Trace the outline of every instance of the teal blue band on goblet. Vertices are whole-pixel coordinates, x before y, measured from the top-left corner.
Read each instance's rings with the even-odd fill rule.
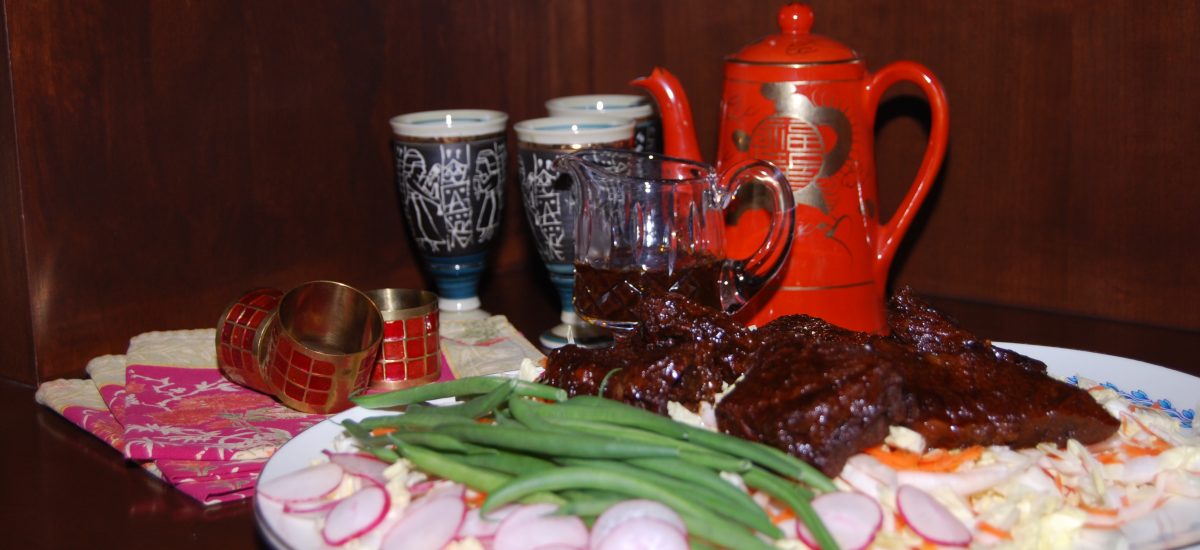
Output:
[[[575,272],[573,264],[566,264],[548,263],[546,266],[548,270],[551,281],[559,295],[562,309],[563,312],[574,312],[573,295]]]
[[[480,281],[486,262],[486,252],[454,256],[428,256],[424,257],[440,296],[449,299],[463,299],[476,297]]]

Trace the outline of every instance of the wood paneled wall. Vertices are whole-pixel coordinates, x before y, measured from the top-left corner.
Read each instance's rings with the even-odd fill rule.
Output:
[[[145,331],[212,326],[225,303],[252,286],[288,287],[308,279],[335,279],[363,288],[428,285],[405,234],[391,172],[389,116],[448,106],[507,110],[513,122],[543,115],[542,101],[563,94],[628,91],[627,81],[663,64],[687,85],[705,153],[714,156],[723,55],[774,31],[778,0],[576,0],[334,1],[4,1],[7,36],[0,97],[9,101],[0,118],[0,274],[2,375],[27,382],[80,374],[90,356],[123,352],[130,337]],[[1187,0],[1146,3],[1134,0],[977,2],[857,0],[814,0],[815,32],[838,38],[864,54],[873,69],[900,58],[921,61],[939,75],[951,100],[951,144],[942,177],[896,263],[893,278],[928,293],[1200,331],[1200,261],[1196,257],[1200,123],[1195,91],[1200,85],[1200,6]],[[520,292],[530,295],[529,311],[513,312],[527,331],[554,321],[556,305],[529,240],[514,181],[509,183],[503,237],[483,293]],[[877,151],[884,206],[898,202],[922,152],[927,111],[914,90],[898,89],[880,116]]]

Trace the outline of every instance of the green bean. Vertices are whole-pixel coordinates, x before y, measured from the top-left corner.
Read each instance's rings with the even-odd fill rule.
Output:
[[[747,459],[786,476],[796,479],[824,492],[837,491],[832,481],[810,465],[775,448],[719,433],[681,424],[666,417],[612,400],[590,396],[576,396],[566,402],[561,409],[550,409],[555,413],[576,419],[603,421],[644,429],[665,435],[690,441],[702,446]]]
[[[687,441],[676,439],[653,432],[620,425],[558,417],[551,414],[541,414],[553,405],[534,404],[536,411],[553,425],[564,428],[600,436],[672,447],[680,450],[681,457],[692,463],[718,470],[739,472],[748,470],[752,465],[750,461],[706,448]]]
[[[469,377],[456,380],[429,384],[389,392],[361,395],[350,398],[354,403],[365,408],[376,409],[396,407],[449,397],[460,397],[484,394],[493,390],[499,386],[509,383],[512,379],[499,377]],[[542,384],[517,380],[514,391],[521,395],[561,401],[567,398],[565,390]]]
[[[486,454],[477,454],[455,455],[453,459],[466,464],[486,468],[513,475],[520,475],[557,467],[553,462],[529,455],[489,449],[492,453]]]
[[[366,450],[379,459],[390,464],[395,462],[401,458],[399,454],[392,447],[371,447]]]
[[[670,507],[680,514],[691,534],[728,548],[769,550],[773,548],[759,539],[748,530],[711,513],[682,497],[670,491],[617,472],[597,468],[569,466],[518,477],[497,490],[490,492],[480,511],[485,514],[499,507],[533,493],[571,489],[593,489],[614,492],[636,498],[644,498],[658,501]]]
[[[517,396],[512,396],[508,402],[508,410],[517,421],[529,428],[544,431],[562,431],[561,428],[542,418],[536,411],[538,407],[555,406],[537,403],[525,398]]]
[[[812,507],[808,499],[800,492],[801,488],[769,474],[762,470],[755,469],[742,475],[748,486],[759,489],[791,507],[796,516],[809,530],[822,550],[838,550],[839,546]]]
[[[425,431],[397,431],[388,434],[384,437],[374,439],[382,439],[390,442],[400,440],[406,443],[423,447],[438,451],[445,451],[459,453],[467,455],[484,454],[495,454],[499,451],[486,447],[467,443],[441,433]]]
[[[415,414],[400,414],[370,417],[361,420],[358,424],[368,431],[384,428],[391,428],[399,430],[408,430],[427,431],[448,425],[465,424],[476,424],[475,420],[452,415],[445,415],[430,413],[419,413]]]
[[[483,417],[493,413],[495,409],[506,401],[513,392],[517,381],[514,379],[510,379],[485,394],[479,395],[459,404],[439,408],[443,413],[453,414],[467,418],[475,419]]]
[[[756,505],[749,508],[738,506],[731,506],[725,501],[724,496],[700,485],[692,485],[685,481],[653,471],[643,470],[626,463],[611,461],[599,461],[580,459],[563,459],[558,462],[569,466],[588,467],[615,472],[657,487],[661,487],[694,503],[716,516],[722,517],[748,528],[764,533],[773,538],[780,538],[783,534],[771,521],[763,509]]]
[[[402,455],[410,461],[419,469],[436,476],[463,484],[480,492],[489,493],[498,489],[512,480],[512,476],[491,470],[468,465],[448,459],[444,455],[425,448],[407,443],[398,439],[394,439],[397,448]]]
[[[732,506],[737,506],[751,513],[763,513],[762,507],[752,500],[749,494],[712,470],[704,467],[695,465],[681,459],[663,458],[637,458],[626,461],[631,465],[705,488],[725,501]]]
[[[444,398],[484,394],[506,383],[508,379],[493,377],[469,377],[450,381],[427,384],[393,391],[355,396],[350,399],[355,403],[365,408],[390,408]]]
[[[658,456],[679,456],[679,450],[669,447],[621,441],[581,434],[566,434],[554,432],[546,432],[510,426],[476,424],[451,425],[439,427],[439,432],[472,443],[556,457],[607,458],[624,458]]]
[[[373,439],[369,429],[362,426],[358,423],[352,420],[347,419],[341,423],[342,427],[349,433],[358,440],[361,441]]]
[[[560,402],[567,400],[568,396],[566,390],[557,387],[535,382],[519,381],[514,389],[514,394],[522,396]]]

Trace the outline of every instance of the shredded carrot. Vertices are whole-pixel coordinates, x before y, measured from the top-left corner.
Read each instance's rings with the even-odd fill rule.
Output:
[[[922,542],[921,550],[938,550],[939,547],[935,544],[927,540]]]
[[[370,431],[370,435],[376,437],[382,436],[393,433],[397,431],[397,429],[392,427],[379,427],[381,428],[376,428]]]
[[[1156,456],[1171,448],[1171,444],[1155,436],[1154,442],[1148,446],[1123,444],[1122,449],[1130,458],[1142,456]]]
[[[1122,462],[1122,459],[1119,453],[1115,451],[1105,451],[1094,455],[1097,460],[1098,461],[1103,464],[1113,464]]]
[[[866,453],[875,458],[884,464],[894,469],[907,470],[917,469],[920,462],[920,456],[912,452],[901,450],[890,450],[882,446],[879,446],[866,449]]]
[[[891,468],[899,470],[918,470],[934,472],[950,472],[954,471],[965,462],[976,460],[981,456],[984,449],[980,446],[975,446],[957,451],[947,451],[939,449],[920,455],[905,450],[891,450],[879,446],[865,450],[868,454]]]
[[[483,424],[494,424],[495,422],[496,421],[492,418],[488,417],[481,417],[474,420],[478,423]]]
[[[1012,540],[1012,536],[1010,532],[995,526],[985,521],[982,521],[977,524],[979,531],[989,534],[1001,540]]]
[[[472,491],[468,491],[465,497],[464,502],[471,508],[480,508],[486,500],[488,495],[485,493]]]
[[[777,511],[767,510],[770,520],[773,524],[778,524],[796,517],[792,509],[787,507],[780,507]]]
[[[1078,508],[1090,514],[1108,516],[1112,516],[1114,517],[1118,515],[1118,510],[1116,509],[1104,507],[1096,507],[1090,506],[1081,502],[1078,504]]]

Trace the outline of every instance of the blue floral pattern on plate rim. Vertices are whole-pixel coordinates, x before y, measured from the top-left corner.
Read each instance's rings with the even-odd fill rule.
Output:
[[[1169,399],[1152,399],[1144,390],[1136,389],[1126,392],[1110,382],[1099,382],[1102,386],[1112,390],[1136,406],[1147,409],[1157,410],[1166,414],[1170,417],[1177,420],[1184,429],[1191,429],[1195,418],[1195,409],[1177,409]],[[1079,380],[1077,375],[1073,375],[1066,378],[1067,383],[1078,386]]]

